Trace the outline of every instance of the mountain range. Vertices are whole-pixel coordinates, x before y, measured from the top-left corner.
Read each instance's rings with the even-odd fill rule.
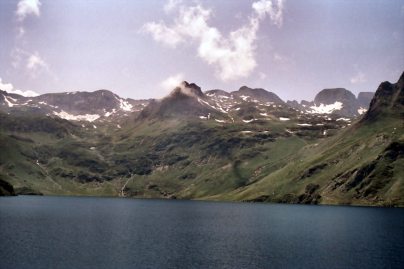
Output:
[[[0,90],[0,193],[13,193],[6,183],[11,183],[16,194],[75,195],[98,195],[154,198],[222,200],[325,204],[349,204],[395,206],[404,206],[404,160],[403,87],[404,79],[403,74],[396,83],[383,82],[375,92],[362,92],[356,97],[350,91],[341,88],[325,89],[319,92],[313,101],[284,101],[275,94],[259,88],[255,89],[243,85],[238,91],[228,92],[218,89],[203,92],[198,85],[184,81],[167,96],[161,99],[137,100],[122,98],[110,91],[50,93],[34,97],[25,97]]]

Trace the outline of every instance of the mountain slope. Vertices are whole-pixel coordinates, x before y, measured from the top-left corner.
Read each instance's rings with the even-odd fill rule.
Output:
[[[254,200],[299,203],[355,204],[380,205],[404,205],[404,139],[403,104],[404,92],[403,88],[404,76],[402,75],[397,83],[383,82],[379,87],[371,103],[369,110],[363,118],[350,127],[333,137],[320,143],[303,148],[289,164],[264,178],[255,184],[222,196],[212,198],[217,199]]]
[[[85,121],[92,122],[97,120],[106,121],[115,121],[120,118],[129,114],[141,111],[149,102],[149,100],[142,100],[124,99],[109,91],[105,90],[100,90],[92,92],[76,92],[54,93],[45,94],[34,97],[26,97],[16,94],[11,94],[0,90],[0,111],[15,114],[29,114],[44,115],[76,121]]]
[[[343,88],[332,88],[330,89],[324,89],[319,92],[315,97],[314,101],[310,102],[304,100],[299,103],[296,101],[288,101],[287,104],[292,107],[300,110],[306,113],[313,114],[330,114],[339,115],[345,117],[354,118],[366,112],[369,106],[371,100],[374,94],[373,92],[360,92],[357,99],[352,92],[351,92]]]
[[[166,97],[161,100],[156,100],[150,103],[139,115],[139,119],[147,119],[156,118],[160,119],[176,117],[185,118],[191,117],[196,118],[200,116],[204,117],[210,114],[216,114],[219,112],[211,106],[209,104],[206,100],[206,96],[202,92],[200,87],[193,83],[189,84],[188,82],[184,81],[177,87]]]
[[[237,96],[218,90],[203,92],[196,84],[184,82],[163,99],[153,101],[139,113],[133,112],[117,123],[98,120],[91,122],[73,121],[32,113],[10,111],[0,114],[0,177],[14,186],[16,190],[33,193],[69,195],[100,195],[156,198],[204,199],[339,204],[389,205],[403,205],[403,77],[396,84],[382,83],[375,95],[368,112],[359,120],[343,118],[337,114],[317,114],[307,113],[271,99],[264,100],[244,95]]]

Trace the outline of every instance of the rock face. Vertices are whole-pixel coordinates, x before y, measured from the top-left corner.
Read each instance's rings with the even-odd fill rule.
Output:
[[[343,88],[333,88],[329,89],[324,89],[319,92],[315,97],[314,102],[316,104],[326,104],[326,105],[334,103],[336,101],[342,102],[344,104],[353,104],[356,102],[356,98],[354,94],[351,92]]]
[[[359,109],[355,95],[351,92],[343,88],[334,88],[332,89],[325,89],[321,91],[315,96],[314,103],[317,106],[326,105],[324,106],[331,105],[336,105],[335,113],[337,113],[342,116],[350,116],[357,115]]]
[[[393,84],[387,81],[381,83],[376,92],[370,104],[369,109],[361,121],[362,122],[370,121],[375,120],[386,115],[393,116],[391,117],[397,116],[404,119],[404,72],[399,79],[397,83]]]
[[[269,92],[261,88],[250,88],[246,86],[242,86],[238,91],[231,92],[231,94],[237,97],[243,98],[244,96],[244,99],[249,98],[252,100],[259,100],[265,102],[271,102],[277,104],[284,104],[284,101],[280,98],[274,93],[273,92]]]
[[[13,186],[7,182],[1,179],[0,180],[0,196],[14,196],[15,194]]]

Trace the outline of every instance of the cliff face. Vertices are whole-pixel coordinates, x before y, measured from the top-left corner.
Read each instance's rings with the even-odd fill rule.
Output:
[[[397,82],[393,84],[387,81],[381,83],[376,92],[370,104],[369,109],[361,121],[362,122],[370,122],[374,120],[379,119],[385,116],[390,116],[404,118],[404,72],[400,78]]]

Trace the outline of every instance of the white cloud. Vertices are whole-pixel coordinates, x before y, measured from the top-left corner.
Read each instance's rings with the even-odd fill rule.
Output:
[[[248,23],[236,30],[229,33],[228,37],[224,37],[216,27],[210,26],[208,22],[212,13],[212,9],[207,9],[199,4],[192,6],[181,5],[178,7],[179,13],[173,24],[168,26],[163,22],[151,22],[144,25],[143,30],[151,34],[155,40],[174,48],[180,44],[189,42],[198,44],[197,55],[208,64],[214,66],[216,74],[221,80],[225,81],[237,79],[249,76],[256,66],[255,53],[257,34],[261,21],[268,15],[273,23],[280,26],[282,22],[283,1],[277,0],[276,5],[273,4],[271,0],[261,0],[252,4],[254,12],[249,18]]]
[[[41,4],[39,0],[20,0],[17,5],[17,8],[16,12],[17,18],[19,21],[23,21],[26,17],[30,15],[34,15],[38,17],[40,16],[40,8]]]
[[[263,80],[267,78],[267,75],[265,73],[261,72],[260,71],[258,75],[261,80]]]
[[[16,89],[14,89],[13,85],[10,83],[4,83],[2,82],[2,78],[0,78],[0,90],[1,90],[5,91],[9,93],[18,94],[23,96],[30,97],[38,96],[39,94],[33,91],[27,90],[29,91],[24,91]]]
[[[362,72],[360,71],[350,79],[351,84],[359,84],[363,83],[367,81],[365,74]]]
[[[259,0],[261,1],[254,2],[252,6],[253,8],[257,13],[260,18],[264,18],[268,13],[273,23],[279,27],[282,26],[283,20],[283,0],[277,0],[277,4],[275,6],[272,1],[264,0]]]
[[[46,62],[41,58],[37,52],[34,52],[36,53],[30,55],[27,60],[26,64],[26,68],[31,71],[36,72],[39,70],[44,69],[48,69],[48,66]]]
[[[184,79],[184,74],[182,73],[178,73],[178,74],[170,76],[161,82],[160,85],[163,89],[167,91],[167,92],[172,90],[176,87],[180,85],[180,84]]]
[[[41,4],[39,0],[20,0],[17,5],[17,9],[16,9],[15,13],[18,23],[18,25],[16,29],[17,35],[16,33],[17,38],[22,38],[26,32],[23,24],[26,17],[30,16],[30,15],[39,17],[40,15],[40,8]]]
[[[161,23],[150,22],[150,23],[145,24],[143,28],[146,32],[148,32],[152,33],[154,39],[167,45],[174,48],[176,47],[176,45],[184,41],[182,36],[177,32]]]
[[[34,78],[38,76],[41,73],[45,71],[50,74],[50,70],[49,66],[44,59],[40,56],[38,52],[33,52],[33,53],[20,48],[16,48],[11,52],[12,62],[12,66],[16,69],[23,68]]]
[[[164,10],[166,13],[170,13],[171,12],[175,9],[181,4],[182,4],[182,0],[168,0],[166,4],[164,6]]]
[[[2,78],[0,78],[0,88],[1,90],[9,92],[13,90],[14,87],[13,86],[11,83],[4,83],[2,82]]]

